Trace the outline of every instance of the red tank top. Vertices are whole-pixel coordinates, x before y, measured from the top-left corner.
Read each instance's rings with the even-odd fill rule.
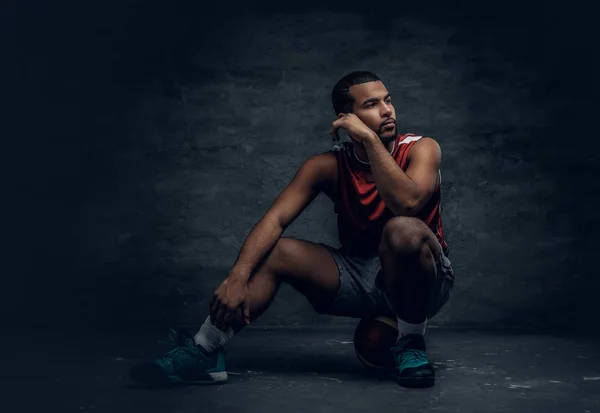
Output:
[[[357,255],[376,255],[384,224],[395,215],[385,205],[378,193],[369,165],[362,163],[355,157],[352,142],[345,142],[331,150],[337,158],[338,177],[337,196],[334,208],[337,215],[338,233],[341,249]],[[449,255],[449,248],[445,241],[444,237],[441,213],[441,172],[435,189],[431,197],[415,217],[425,222],[436,236],[441,245],[445,255]],[[403,171],[406,171],[408,164],[407,160],[409,151],[413,144],[423,137],[412,134],[397,135],[392,156]]]

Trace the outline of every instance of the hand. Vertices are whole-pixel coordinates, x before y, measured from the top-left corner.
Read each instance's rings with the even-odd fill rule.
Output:
[[[229,276],[215,292],[209,305],[211,322],[218,328],[223,331],[227,331],[228,329],[238,317],[243,316],[244,324],[248,325],[250,322],[250,311],[246,301],[248,292],[247,281],[234,278]]]
[[[343,128],[350,134],[351,138],[363,144],[370,139],[377,139],[378,135],[361,121],[354,113],[345,114],[341,113],[336,121],[334,121],[330,130],[330,135],[332,136],[332,140],[339,141],[338,129]]]

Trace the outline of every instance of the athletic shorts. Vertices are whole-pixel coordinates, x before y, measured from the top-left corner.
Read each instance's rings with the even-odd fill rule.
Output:
[[[363,318],[371,316],[389,316],[395,318],[396,313],[389,299],[384,292],[382,281],[381,267],[379,256],[364,257],[354,256],[346,253],[342,250],[320,243],[328,248],[337,264],[339,270],[340,282],[338,292],[332,304],[324,311],[318,313],[355,318]],[[436,264],[437,272],[436,284],[433,289],[427,316],[429,320],[434,317],[447,302],[454,284],[454,276],[450,260],[442,253]]]

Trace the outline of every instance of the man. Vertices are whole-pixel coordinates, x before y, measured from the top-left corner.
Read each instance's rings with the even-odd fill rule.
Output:
[[[397,132],[396,114],[390,94],[377,76],[370,72],[360,71],[348,74],[337,83],[332,92],[332,100],[337,117],[330,131],[333,141],[339,141],[338,129],[346,129],[351,140],[306,160],[291,181],[248,235],[228,276],[213,295],[208,316],[195,336],[180,336],[178,347],[151,363],[134,366],[130,374],[135,380],[151,383],[214,383],[228,380],[221,348],[242,328],[259,317],[270,305],[282,282],[288,283],[305,296],[317,313],[358,318],[385,314],[397,319],[399,333],[396,345],[392,348],[398,381],[406,387],[429,387],[434,385],[434,371],[427,358],[424,336],[427,321],[441,309],[448,299],[454,280],[442,227],[440,181],[441,149],[434,139],[409,134],[401,135]],[[334,202],[341,248],[337,249],[324,244],[282,237],[282,233],[321,192]]]

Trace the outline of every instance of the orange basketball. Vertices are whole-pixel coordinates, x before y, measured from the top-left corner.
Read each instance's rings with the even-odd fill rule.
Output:
[[[366,367],[370,369],[394,369],[394,363],[390,348],[396,344],[398,334],[397,321],[388,317],[363,318],[357,326],[354,333],[354,346],[356,354],[360,362]]]

